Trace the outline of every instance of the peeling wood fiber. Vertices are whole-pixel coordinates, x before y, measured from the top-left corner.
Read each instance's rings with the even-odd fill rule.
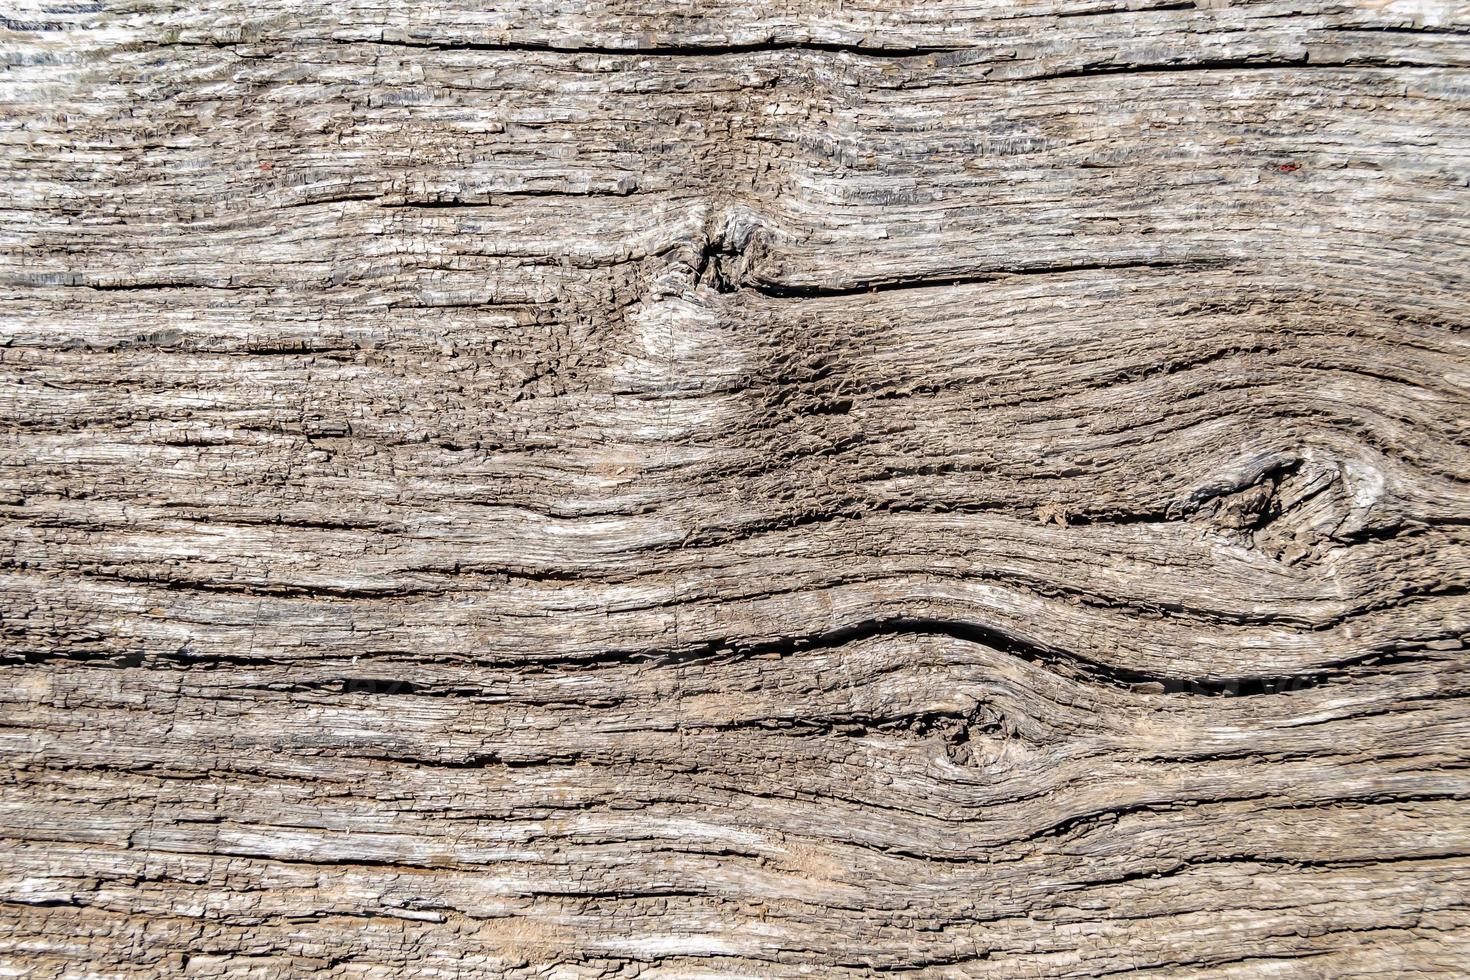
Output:
[[[1441,0],[925,0],[757,0],[736,5],[346,0],[11,0],[0,27],[0,974],[33,977],[775,977],[1459,977],[1470,973],[1470,344],[1470,8]]]

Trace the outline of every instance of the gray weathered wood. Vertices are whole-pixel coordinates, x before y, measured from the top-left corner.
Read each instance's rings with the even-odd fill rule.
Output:
[[[1470,9],[1440,0],[1254,2],[771,0],[729,6],[655,3],[21,0],[0,14],[0,380],[4,393],[0,645],[0,974],[20,976],[622,977],[783,976],[1461,976],[1470,971],[1469,345]]]

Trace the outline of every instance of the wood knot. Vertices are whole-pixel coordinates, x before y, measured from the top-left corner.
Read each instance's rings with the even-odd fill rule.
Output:
[[[707,232],[701,248],[694,276],[696,285],[704,285],[722,293],[732,293],[745,285],[757,260],[764,252],[764,245],[759,233],[760,225],[752,215],[737,214],[728,216],[717,229]]]

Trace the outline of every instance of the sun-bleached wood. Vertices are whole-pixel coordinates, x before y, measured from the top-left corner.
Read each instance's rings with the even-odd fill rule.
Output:
[[[462,3],[22,0],[0,15],[0,377],[5,413],[0,540],[0,974],[43,977],[698,977],[1463,976],[1470,968],[1470,634],[1469,11],[1449,2],[1046,2]]]

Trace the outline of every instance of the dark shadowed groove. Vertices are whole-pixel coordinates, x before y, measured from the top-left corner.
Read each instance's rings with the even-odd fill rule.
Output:
[[[1032,80],[1036,81],[1118,75],[1174,74],[1221,71],[1295,70],[1370,71],[1385,69],[1450,69],[1462,66],[1443,62],[1413,62],[1387,58],[1367,58],[1345,61],[1311,61],[1309,54],[1296,58],[1264,57],[1205,59],[1167,63],[1122,62],[1048,71],[1007,80]]]
[[[373,38],[351,39],[332,38],[332,43],[347,44],[359,43],[444,51],[477,51],[507,53],[550,53],[555,54],[648,57],[715,57],[727,55],[804,52],[853,55],[872,58],[901,59],[976,50],[962,45],[875,46],[855,43],[768,39],[759,41],[709,44],[623,45],[590,44],[585,45],[530,41],[498,42],[444,41]]]
[[[1106,16],[1131,15],[1180,10],[1196,10],[1198,5],[1192,0],[1167,0],[1167,2],[1147,6],[1133,7],[1111,7],[1100,9],[1089,9],[1072,11],[1062,10],[1053,15],[1059,19],[1071,19]]]
[[[1098,271],[1119,271],[1141,269],[1191,271],[1222,268],[1225,263],[1215,260],[1131,260],[1035,266],[1000,267],[990,270],[960,275],[867,280],[848,286],[811,285],[752,281],[739,284],[741,288],[775,299],[796,299],[863,296],[874,293],[904,290],[943,288],[991,283],[1018,276],[1062,275]]]
[[[1190,676],[1149,671],[1109,664],[1064,649],[1028,640],[1002,629],[976,622],[932,617],[889,617],[862,621],[837,629],[748,643],[725,638],[680,649],[640,651],[614,650],[580,656],[496,660],[486,665],[505,670],[525,669],[582,671],[617,665],[644,664],[654,667],[675,667],[729,660],[794,656],[814,650],[830,650],[882,637],[944,637],[993,649],[1077,682],[1109,686],[1142,695],[1223,697],[1227,698],[1284,695],[1344,680],[1365,668],[1377,671],[1438,658],[1421,652],[1380,649],[1296,673],[1276,675]],[[385,678],[362,675],[286,685],[282,693],[319,692],[323,694],[449,697],[497,697],[496,692],[461,686],[441,690],[400,677]],[[284,661],[270,656],[224,656],[183,649],[172,655],[149,654],[146,666],[165,669],[207,669],[279,665]],[[92,656],[30,654],[4,660],[13,663],[70,662],[96,667],[144,667],[143,655],[100,654]]]
[[[816,54],[842,54],[863,58],[897,60],[936,56],[972,56],[993,60],[991,49],[976,45],[871,45],[855,42],[768,39],[744,42],[645,44],[566,44],[547,41],[491,41],[329,37],[308,40],[337,45],[374,45],[449,53],[466,52],[655,58],[712,58],[735,55],[811,53]],[[1347,61],[1314,62],[1306,55],[1297,58],[1279,56],[1216,58],[1160,63],[1116,62],[992,79],[997,84],[1036,80],[1118,74],[1174,73],[1231,70],[1423,68],[1460,68],[1450,63],[1409,61],[1397,58],[1365,58]],[[252,42],[217,39],[160,41],[153,44],[159,47],[255,48],[284,43],[289,39],[270,38]],[[1100,11],[1096,14],[1130,11]]]
[[[1413,36],[1441,35],[1448,36],[1470,36],[1470,27],[1460,27],[1441,25],[1406,25],[1343,24],[1326,26],[1320,29],[1336,33],[1403,34]]]
[[[1173,675],[1107,664],[1060,648],[1030,641],[1003,630],[975,622],[924,617],[918,618],[899,617],[869,620],[827,632],[773,642],[739,651],[751,655],[776,653],[787,655],[810,649],[830,649],[883,636],[941,636],[985,646],[1073,679],[1154,694],[1180,694],[1216,697],[1247,697],[1288,693],[1315,687],[1341,678],[1343,670],[1368,664],[1382,666],[1421,659],[1408,655],[1390,657],[1383,650],[1295,674],[1263,676],[1247,675],[1218,677]]]

